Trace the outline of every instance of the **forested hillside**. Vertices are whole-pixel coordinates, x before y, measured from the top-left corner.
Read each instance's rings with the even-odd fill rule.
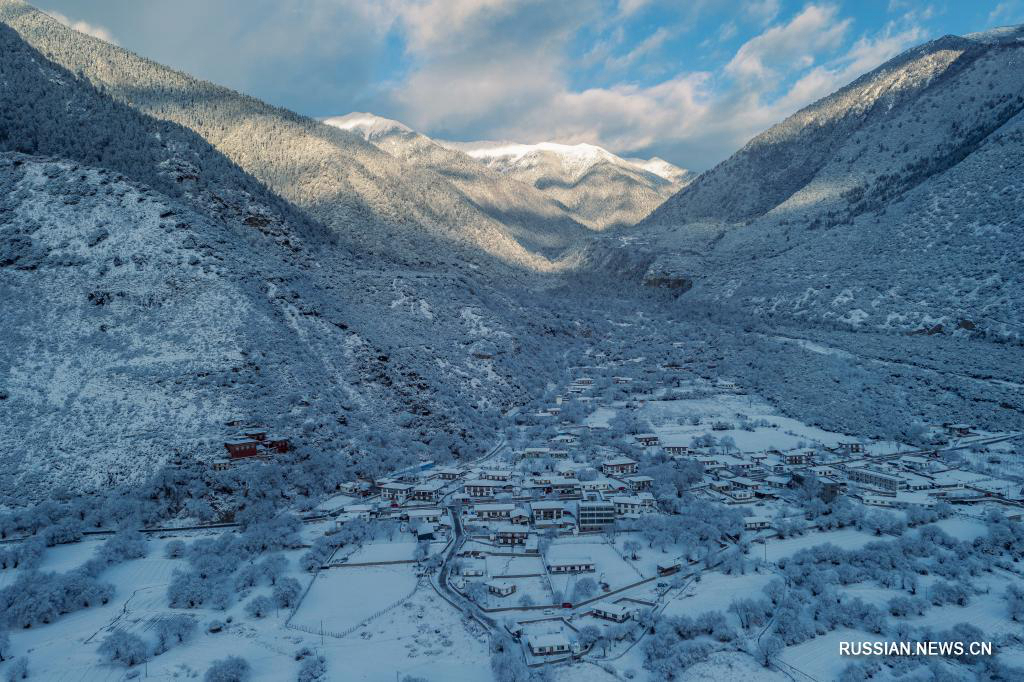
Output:
[[[299,458],[317,453],[344,470],[385,471],[428,447],[435,458],[468,456],[492,445],[494,414],[523,397],[550,367],[539,341],[544,333],[569,339],[579,332],[536,304],[491,283],[497,270],[437,269],[452,253],[418,257],[425,267],[367,257],[359,244],[292,207],[189,129],[145,114],[109,96],[109,88],[50,61],[0,23],[0,280],[4,333],[0,353],[0,426],[16,448],[3,448],[0,461],[6,472],[0,494],[45,495],[57,485],[89,490],[116,481],[143,480],[165,462],[206,462],[222,454],[227,418],[261,421],[300,444]]]
[[[648,281],[673,281],[683,289],[692,285],[691,300],[715,301],[752,314],[901,331],[927,331],[1021,338],[1024,322],[1017,302],[1024,294],[1022,177],[1024,108],[1023,31],[1019,28],[963,37],[948,36],[909,51],[758,136],[737,153],[677,193],[638,227],[637,236],[648,241],[647,256],[629,261],[645,270]]]
[[[338,238],[355,250],[415,265],[446,263],[456,268],[468,262],[508,264],[533,270],[553,270],[564,266],[547,256],[531,252],[518,241],[516,234],[486,213],[450,183],[434,174],[404,164],[354,133],[343,131],[151,62],[118,47],[74,31],[18,0],[1,0],[0,19],[45,57],[90,81],[114,99],[159,119],[174,122],[194,131],[249,174],[335,232]]]

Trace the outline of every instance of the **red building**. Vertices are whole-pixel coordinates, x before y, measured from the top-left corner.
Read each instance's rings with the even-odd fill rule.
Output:
[[[224,445],[228,452],[229,458],[234,459],[256,456],[259,452],[259,441],[249,438],[239,438],[227,441]]]
[[[290,442],[286,437],[278,436],[267,436],[264,444],[269,449],[279,453],[287,453],[290,449]]]

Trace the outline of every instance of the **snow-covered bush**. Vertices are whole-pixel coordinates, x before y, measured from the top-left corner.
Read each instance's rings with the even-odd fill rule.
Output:
[[[111,634],[103,641],[98,650],[100,654],[107,662],[118,663],[131,667],[148,659],[150,654],[149,645],[137,635],[119,629]]]
[[[227,658],[218,660],[211,664],[204,677],[204,682],[246,682],[250,679],[251,673],[250,666],[246,660],[235,656],[231,656]]]
[[[182,558],[186,553],[186,544],[181,540],[173,540],[165,545],[164,557],[170,559],[175,559]]]
[[[326,678],[326,660],[323,656],[317,655],[313,655],[304,658],[301,663],[297,678],[297,682],[317,682]]]
[[[5,682],[18,682],[29,678],[28,660],[24,657],[20,657],[12,661],[5,671]]]
[[[245,607],[246,613],[252,617],[257,618],[262,618],[268,614],[275,607],[270,599],[263,595],[259,595],[250,600]]]
[[[294,606],[302,590],[300,583],[296,579],[289,577],[278,579],[272,593],[274,603],[280,608],[289,608]]]
[[[156,655],[163,653],[173,646],[184,643],[196,629],[196,623],[195,619],[185,614],[172,614],[159,619],[155,626],[157,641],[154,651]]]

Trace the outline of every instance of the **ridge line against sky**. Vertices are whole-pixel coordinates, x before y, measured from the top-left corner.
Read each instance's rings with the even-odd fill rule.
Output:
[[[398,120],[427,135],[456,141],[499,140],[598,144],[621,156],[658,156],[684,167],[702,171],[728,156],[752,136],[915,44],[947,34],[963,34],[1024,21],[1024,1],[893,0],[818,2],[771,0],[669,2],[661,0],[316,0],[297,2],[270,0],[105,0],[44,0],[39,8],[76,28],[173,67],[316,118],[366,111]]]

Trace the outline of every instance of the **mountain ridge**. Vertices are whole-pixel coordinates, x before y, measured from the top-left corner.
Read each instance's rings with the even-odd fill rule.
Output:
[[[1014,173],[992,179],[990,168],[1016,168],[1024,95],[1024,71],[1013,66],[1024,59],[1024,27],[1014,27],[980,39],[946,36],[911,49],[753,138],[735,154],[700,176],[644,219],[633,233],[645,246],[628,261],[632,272],[652,283],[692,290],[690,300],[726,305],[757,315],[782,315],[819,323],[903,331],[942,329],[952,333],[1020,337],[1019,314],[1007,303],[1021,292],[1020,263],[1006,257],[1021,236]],[[1000,282],[988,297],[975,295],[992,263],[1005,263]],[[925,278],[914,269],[915,264],[933,270],[932,295],[924,294]],[[984,178],[983,189],[951,199],[952,186],[977,186]],[[957,229],[964,216],[976,217],[982,224],[971,232]],[[949,267],[959,260],[961,272]]]

